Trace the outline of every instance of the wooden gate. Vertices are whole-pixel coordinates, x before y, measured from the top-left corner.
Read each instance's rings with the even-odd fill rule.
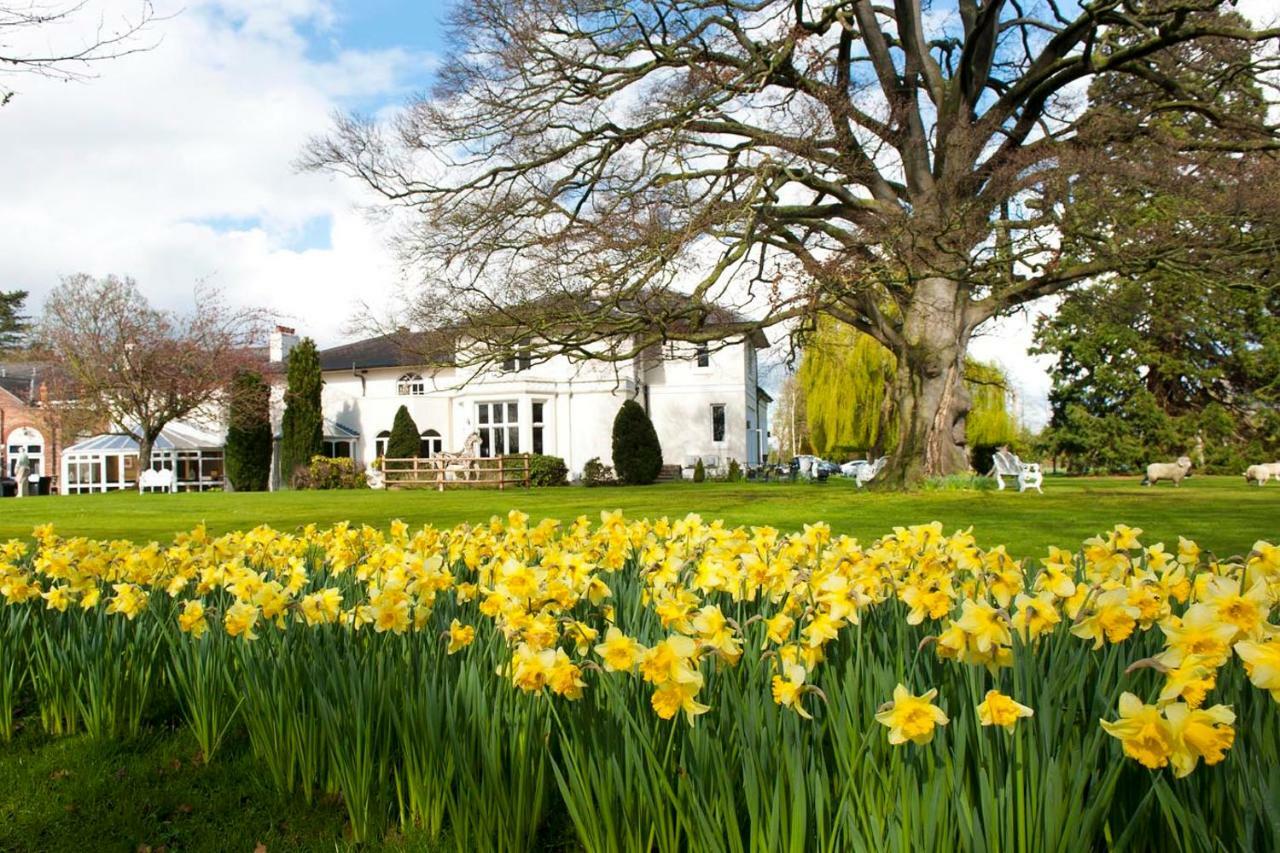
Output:
[[[407,488],[433,488],[441,492],[451,488],[487,488],[530,487],[530,458],[529,454],[490,458],[482,457],[470,457],[442,459],[434,458],[395,458],[382,460],[385,484],[388,489]]]

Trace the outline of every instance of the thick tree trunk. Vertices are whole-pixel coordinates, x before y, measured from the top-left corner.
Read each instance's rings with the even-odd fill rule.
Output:
[[[917,486],[928,478],[966,472],[969,466],[965,432],[965,419],[970,407],[970,399],[964,383],[964,364],[969,332],[965,324],[957,283],[946,278],[931,278],[920,282],[915,298],[907,308],[903,320],[903,345],[897,351],[898,364],[893,392],[898,419],[899,441],[884,478],[890,485]]]
[[[143,472],[151,469],[154,444],[159,434],[154,435],[144,431],[141,436],[139,442],[139,475]]]

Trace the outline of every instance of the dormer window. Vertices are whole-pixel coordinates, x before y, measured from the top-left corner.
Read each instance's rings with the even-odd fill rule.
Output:
[[[521,347],[510,357],[505,359],[502,364],[502,370],[505,372],[516,372],[528,370],[532,364],[532,356],[530,347],[526,346]]]
[[[401,396],[423,396],[426,392],[426,387],[424,379],[420,373],[406,373],[399,378],[397,382],[397,394]]]

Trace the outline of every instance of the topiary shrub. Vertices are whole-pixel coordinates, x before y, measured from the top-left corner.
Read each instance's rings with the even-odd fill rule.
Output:
[[[741,466],[736,459],[730,459],[728,464],[725,478],[727,482],[740,482],[743,478],[743,474]]]
[[[270,419],[270,389],[259,372],[239,369],[233,377],[228,401],[228,430],[224,448],[227,478],[233,491],[265,491],[269,485],[271,469],[273,437]]]
[[[563,486],[568,484],[568,469],[563,459],[555,455],[532,454],[529,458],[529,477],[531,486]]]
[[[703,483],[706,479],[706,470],[703,462],[700,457],[695,464],[693,475],[693,483]]]
[[[280,449],[280,477],[286,483],[292,483],[299,471],[305,470],[310,460],[323,450],[323,420],[321,404],[323,382],[317,347],[312,339],[305,338],[288,353],[287,384],[284,396],[285,407],[282,418],[282,435]]]
[[[628,485],[644,485],[654,483],[662,468],[662,449],[656,432],[646,412],[635,400],[627,400],[621,406],[613,422],[612,441],[613,464],[619,480]]]
[[[582,475],[582,484],[588,487],[604,486],[616,484],[617,480],[614,475],[613,469],[609,466],[602,464],[598,457],[593,457],[584,464]]]
[[[395,415],[388,440],[385,454],[386,458],[397,459],[416,458],[420,454],[421,440],[417,426],[405,405],[401,405]]]

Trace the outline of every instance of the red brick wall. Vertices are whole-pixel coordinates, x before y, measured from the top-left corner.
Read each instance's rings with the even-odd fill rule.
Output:
[[[43,437],[44,449],[44,466],[43,475],[52,477],[56,488],[60,473],[60,456],[62,444],[56,430],[45,421],[39,408],[30,406],[4,389],[0,387],[0,457],[3,461],[3,471],[7,476],[10,463],[8,453],[9,439],[13,432],[24,427],[35,429]]]

